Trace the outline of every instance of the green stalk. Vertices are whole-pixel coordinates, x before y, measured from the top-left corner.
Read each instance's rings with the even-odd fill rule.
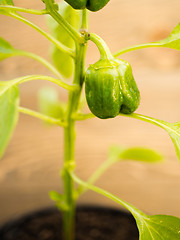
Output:
[[[75,192],[74,181],[69,173],[75,166],[75,159],[74,155],[75,145],[75,120],[73,117],[77,111],[83,83],[84,79],[85,68],[85,64],[86,44],[76,43],[75,71],[74,76],[73,84],[79,85],[80,88],[79,91],[73,93],[69,93],[69,98],[67,111],[66,116],[67,127],[64,128],[64,166],[62,174],[64,184],[64,188],[65,204],[69,207],[63,211],[63,234],[64,240],[74,240],[75,224],[75,196],[74,198]],[[82,14],[82,24],[85,20],[84,19],[85,14]]]
[[[135,45],[125,48],[124,48],[120,50],[115,53],[114,52],[114,57],[117,57],[122,54],[132,51],[145,48],[157,47],[161,47],[160,44],[160,43],[153,42],[151,43],[147,43],[143,44]]]
[[[55,2],[54,0],[43,0],[43,1],[45,4],[50,16],[60,25],[64,28],[72,39],[74,39],[75,42],[83,43],[84,41],[84,39],[79,32],[74,29],[59,13],[58,10],[58,6]]]
[[[33,110],[26,108],[22,107],[18,107],[18,111],[20,112],[28,115],[39,119],[44,121],[48,123],[54,124],[64,127],[66,126],[66,123],[59,119],[56,119],[52,117],[48,116],[45,115],[39,112],[37,112]]]
[[[12,86],[21,84],[29,81],[40,80],[46,80],[58,85],[59,86],[69,91],[77,91],[79,90],[79,86],[77,85],[71,85],[67,83],[62,80],[54,78],[49,76],[39,75],[28,75],[26,76],[14,79],[9,81],[9,86]]]
[[[90,40],[95,43],[98,48],[98,49],[100,53],[100,57],[101,59],[105,59],[106,61],[106,59],[111,60],[115,58],[113,57],[109,48],[103,39],[101,38],[97,35],[93,33],[88,33],[86,36],[87,40]]]
[[[65,29],[72,39],[81,43],[84,41],[80,33],[78,32],[65,20],[64,19],[58,12],[53,9],[53,10],[49,12],[51,13],[49,13],[52,18],[60,25]]]
[[[76,114],[73,116],[76,121],[81,121],[93,118],[95,118],[95,115],[91,113],[83,114],[85,113],[79,113],[77,114]]]
[[[22,12],[32,14],[39,15],[43,15],[48,13],[49,12],[45,9],[41,10],[29,9],[19,7],[7,5],[1,5],[0,8],[0,10],[6,10],[7,12],[14,11]]]

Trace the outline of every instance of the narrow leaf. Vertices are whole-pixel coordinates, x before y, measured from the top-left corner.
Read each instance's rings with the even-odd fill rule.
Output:
[[[9,85],[3,82],[2,84],[0,81],[0,159],[4,153],[5,150],[12,135],[14,129],[16,125],[18,118],[18,113],[19,95],[19,91],[17,87],[15,86],[9,87]]]
[[[74,64],[72,58],[67,54],[60,51],[55,45],[51,45],[51,56],[54,63],[56,67],[60,72],[62,74],[66,77],[70,77],[71,76],[73,72]],[[59,25],[52,17],[48,16],[48,25],[50,29],[53,36],[62,43],[66,46],[73,49],[75,45],[74,46],[74,42],[67,32],[64,29],[64,28]],[[80,11],[73,9],[70,5],[63,1],[59,4],[59,12],[63,18],[67,21],[77,30],[79,30],[80,24]]]
[[[17,54],[18,51],[12,47],[12,45],[4,39],[0,37],[0,61],[12,56]]]
[[[50,198],[54,201],[63,201],[64,200],[64,196],[55,191],[50,191],[49,194]]]
[[[49,195],[51,199],[52,200],[56,202],[56,204],[57,208],[61,210],[62,211],[67,211],[69,208],[65,201],[64,196],[65,195],[59,194],[59,193],[55,191],[51,191],[50,193],[49,191]]]
[[[162,160],[163,158],[161,154],[154,150],[146,148],[140,147],[133,147],[125,150],[121,153],[120,158],[123,160],[132,160],[153,163],[154,162],[158,162]]]
[[[161,161],[163,158],[163,156],[158,152],[154,150],[147,148],[142,147],[138,147],[124,148],[120,146],[112,146],[109,151],[109,157],[115,161],[130,160],[146,162],[152,163]]]
[[[64,105],[59,102],[59,98],[58,93],[55,88],[44,87],[39,91],[38,98],[38,103],[39,111],[44,114],[51,117],[56,118],[58,119],[63,117],[64,113]]]
[[[164,126],[163,127],[169,134],[175,147],[176,153],[180,161],[180,122],[172,123],[164,122]]]

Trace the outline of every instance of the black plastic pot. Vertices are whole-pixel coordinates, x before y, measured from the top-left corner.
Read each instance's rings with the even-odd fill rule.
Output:
[[[134,218],[129,214],[125,212],[118,210],[99,207],[95,207],[83,206],[77,208],[76,227],[76,240],[138,240],[138,232]],[[62,222],[61,213],[57,209],[53,208],[50,208],[35,212],[8,223],[1,227],[0,232],[0,240],[61,240],[61,228]]]

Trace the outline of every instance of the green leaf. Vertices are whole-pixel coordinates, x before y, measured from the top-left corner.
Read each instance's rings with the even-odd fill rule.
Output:
[[[67,54],[60,51],[55,45],[51,45],[51,56],[54,63],[56,67],[60,72],[62,74],[67,78],[71,76],[73,72],[74,68],[74,66],[73,59]],[[74,42],[67,32],[64,29],[64,28],[59,25],[52,17],[48,16],[48,25],[50,29],[53,36],[62,43],[66,46],[73,49],[75,45],[74,46]],[[70,5],[63,1],[59,5],[59,12],[63,18],[69,22],[76,30],[79,30],[80,24],[80,11],[73,9]]]
[[[57,208],[61,210],[61,211],[65,211],[69,210],[69,208],[65,201],[64,195],[57,193],[59,192],[54,191],[50,191],[49,194],[49,195],[51,199],[52,200],[56,202],[56,204]]]
[[[159,43],[160,45],[161,46],[170,48],[175,49],[180,51],[180,22],[173,30],[169,36],[163,40],[162,40],[156,43]]]
[[[54,201],[63,201],[64,200],[64,196],[55,191],[50,191],[49,194],[50,198]]]
[[[0,61],[12,56],[17,54],[18,51],[12,47],[12,45],[4,39],[0,37]]]
[[[124,206],[125,208],[131,212],[134,217],[136,221],[139,232],[139,240],[180,240],[180,218],[168,215],[147,215],[142,212],[138,209],[132,205],[120,199],[117,200],[117,199],[114,195],[110,194],[111,199],[112,199]]]
[[[0,0],[0,5],[14,5],[13,0]]]
[[[176,217],[164,215],[154,215],[150,216],[144,215],[139,215],[135,217],[138,226],[140,238],[140,240],[180,240],[180,219]]]
[[[58,91],[57,93],[56,89],[48,87],[44,87],[39,91],[38,98],[38,107],[40,112],[48,116],[55,118],[60,119],[63,117],[65,109],[64,110],[65,106],[61,103],[59,102]]]
[[[147,148],[142,147],[138,147],[124,148],[120,146],[112,146],[109,151],[109,157],[114,159],[114,161],[131,160],[146,162],[152,163],[162,161],[163,157],[160,153],[154,150]]]
[[[180,240],[180,218],[174,217],[175,216],[163,215],[147,215],[142,212],[130,204],[119,199],[119,203],[125,207],[131,212],[135,219],[138,227],[139,233],[139,240]]]
[[[146,162],[152,163],[154,162],[158,162],[162,160],[163,158],[163,156],[159,153],[158,152],[151,149],[140,147],[133,147],[125,150],[121,153],[120,158],[123,160],[132,160]]]
[[[3,82],[4,83],[0,82],[0,159],[4,153],[5,150],[12,135],[14,129],[16,125],[18,119],[18,115],[19,95],[19,91],[17,87],[16,86],[12,86],[7,83]]]
[[[161,125],[162,128],[166,130],[169,134],[175,147],[176,153],[180,161],[180,122],[170,123],[158,120],[164,125]]]
[[[55,2],[55,0],[49,0],[51,1],[47,0],[41,0],[43,3],[48,4],[54,4]]]

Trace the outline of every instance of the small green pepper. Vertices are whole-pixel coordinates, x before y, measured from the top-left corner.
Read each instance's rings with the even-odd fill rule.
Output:
[[[85,81],[85,87],[86,99],[89,107],[92,113],[98,117],[103,119],[108,118],[112,118],[118,115],[120,107],[122,103],[123,99],[121,93],[120,95],[119,75],[117,70],[113,63],[107,60],[99,60],[99,61],[89,67],[86,72]]]
[[[88,10],[93,11],[98,11],[104,7],[110,0],[88,0],[87,3],[86,7],[87,7]]]
[[[130,114],[136,110],[139,104],[140,98],[140,94],[133,76],[131,67],[128,62],[114,58],[113,60],[105,59],[101,59],[97,62],[89,67],[86,72],[85,81],[85,87],[86,99],[89,107],[92,113],[96,116],[103,119],[116,117],[120,113]]]
[[[86,7],[87,1],[88,0],[64,0],[69,4],[75,9],[82,9]]]
[[[110,0],[64,0],[68,3],[74,8],[77,9],[81,9],[86,8],[91,11],[98,11],[104,7]]]

